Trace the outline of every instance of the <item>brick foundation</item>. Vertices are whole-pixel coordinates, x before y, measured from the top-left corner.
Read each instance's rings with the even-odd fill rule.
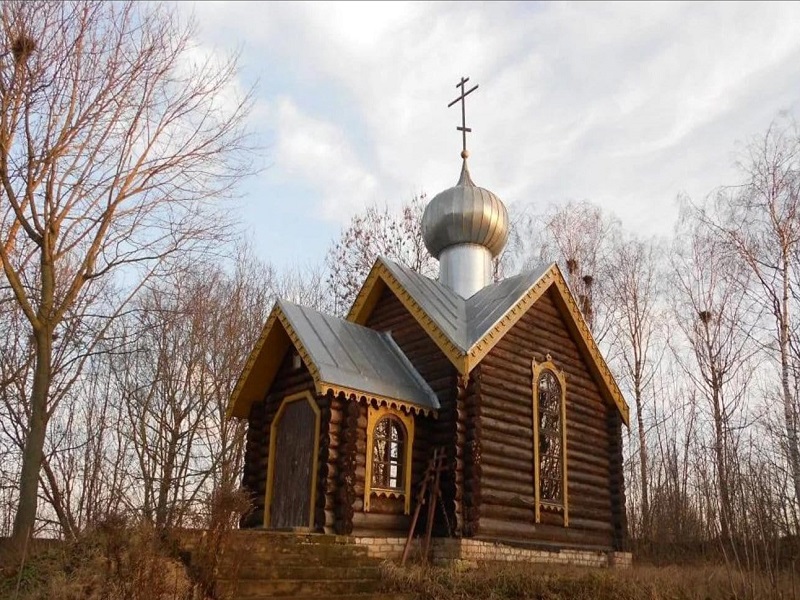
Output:
[[[432,542],[432,558],[435,563],[447,563],[455,561],[480,562],[487,561],[496,561],[509,562],[513,561],[604,568],[630,568],[633,556],[626,552],[609,552],[571,549],[549,550],[520,547],[504,544],[464,538],[435,538]],[[394,560],[399,560],[403,554],[406,538],[354,537],[353,542],[359,545],[366,546],[370,557]],[[412,547],[412,556],[419,551],[419,539],[415,537]]]
[[[353,537],[352,541],[358,545],[366,546],[368,551],[368,556],[378,558],[393,560],[399,560],[402,556],[407,538]],[[419,541],[416,537],[412,542],[412,554],[415,554],[419,548]]]

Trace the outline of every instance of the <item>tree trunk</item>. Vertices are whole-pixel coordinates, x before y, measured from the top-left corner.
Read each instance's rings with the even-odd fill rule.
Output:
[[[15,517],[12,539],[16,543],[25,543],[32,534],[37,512],[39,478],[43,457],[43,453],[48,417],[47,411],[48,395],[51,377],[52,337],[49,331],[41,329],[35,332],[36,348],[35,366],[33,384],[30,400],[31,405],[28,432],[23,452],[20,485],[19,505]]]
[[[649,517],[650,513],[649,500],[648,467],[648,456],[642,411],[643,409],[642,394],[637,380],[635,387],[635,399],[637,418],[638,439],[640,448],[640,471],[642,491],[642,510],[641,521],[642,529],[641,534],[646,538],[649,534]]]
[[[783,286],[781,313],[778,317],[779,335],[779,345],[781,368],[781,382],[784,417],[787,436],[788,456],[792,473],[795,495],[795,503],[800,502],[800,448],[798,448],[797,416],[795,411],[794,400],[790,386],[790,325],[789,312],[790,308],[789,299],[790,295],[789,284],[790,279],[789,268],[789,259],[785,252],[783,258],[782,281]]]
[[[730,537],[730,525],[731,513],[730,496],[728,483],[727,464],[725,453],[725,422],[722,412],[722,405],[719,379],[716,375],[712,375],[712,388],[715,437],[714,449],[717,466],[717,483],[719,488],[720,506],[720,517],[721,535],[724,541],[728,541]]]

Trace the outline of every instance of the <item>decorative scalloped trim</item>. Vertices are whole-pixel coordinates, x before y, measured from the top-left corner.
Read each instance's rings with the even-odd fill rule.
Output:
[[[279,310],[278,318],[288,335],[291,341],[310,373],[315,383],[321,380],[318,367],[313,362],[310,355],[302,343],[299,337],[284,314],[282,310]]]
[[[405,431],[406,438],[403,462],[405,466],[405,472],[403,482],[404,514],[410,514],[412,481],[413,446],[415,439],[415,422],[412,416],[396,409],[386,408],[374,408],[370,407],[367,412],[366,447],[366,457],[364,487],[364,512],[370,512],[370,502],[373,495],[372,482],[372,461],[374,437],[374,431],[378,422],[386,416],[400,421]],[[397,493],[397,490],[388,490],[378,487],[374,492],[381,493]]]
[[[394,499],[405,499],[406,495],[404,491],[378,489],[376,488],[370,488],[370,495],[374,497]]]
[[[397,399],[369,394],[363,391],[334,385],[321,380],[320,373],[300,339],[278,304],[276,304],[271,313],[256,344],[250,354],[234,389],[226,413],[226,418],[232,418],[244,385],[252,370],[270,333],[275,326],[276,321],[280,323],[289,338],[290,342],[297,351],[307,368],[314,382],[317,393],[323,394],[330,390],[336,394],[343,393],[348,397],[353,396],[358,400],[378,406],[385,406],[408,412],[436,417],[438,411],[422,407]]]
[[[557,270],[556,286],[573,319],[575,325],[602,379],[606,385],[608,392],[619,411],[626,426],[629,426],[630,410],[616,381],[600,351],[582,314],[561,272]]]
[[[371,270],[346,319],[363,325],[369,315],[366,311],[368,300],[377,282],[381,281],[390,288],[404,306],[462,375],[468,374],[537,300],[554,284],[573,321],[574,325],[606,388],[608,396],[618,409],[625,425],[629,426],[630,410],[612,374],[600,352],[576,302],[571,293],[558,266],[554,264],[498,321],[492,328],[465,353],[441,330],[393,275],[379,258]],[[259,339],[250,355],[234,390],[226,415],[231,417],[244,384],[276,319],[280,315],[282,324],[312,373],[318,390],[325,384],[319,380],[318,370],[311,362],[307,352],[301,349],[298,338],[276,305],[265,326]],[[362,392],[341,388],[340,391],[367,398]],[[388,406],[396,400],[377,398]],[[436,414],[429,410],[428,414]]]
[[[378,281],[383,281],[391,290],[462,375],[468,374],[491,350],[507,331],[513,327],[526,312],[552,285],[556,287],[574,323],[576,329],[606,388],[608,398],[618,409],[625,424],[629,425],[630,410],[612,374],[600,352],[576,302],[558,266],[554,263],[506,313],[500,317],[494,326],[464,354],[440,329],[392,274],[379,258],[371,270],[346,319],[363,325],[370,314],[366,312],[368,299]]]
[[[339,386],[325,382],[320,382],[317,386],[317,390],[319,394],[324,394],[329,391],[336,395],[342,394],[347,398],[377,408],[382,406],[403,412],[406,414],[413,414],[437,417],[438,412],[432,409],[401,401],[396,399],[368,394],[362,391],[350,388]]]

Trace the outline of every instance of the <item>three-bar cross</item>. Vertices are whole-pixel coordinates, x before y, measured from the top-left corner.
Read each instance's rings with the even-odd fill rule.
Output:
[[[462,132],[462,151],[461,156],[466,159],[468,155],[466,143],[466,133],[471,132],[471,128],[466,127],[465,114],[465,97],[480,87],[476,85],[467,91],[465,91],[465,85],[470,79],[462,77],[459,84],[456,85],[457,88],[461,87],[461,95],[450,103],[448,104],[448,108],[453,106],[457,102],[461,101],[462,125],[456,129]]]

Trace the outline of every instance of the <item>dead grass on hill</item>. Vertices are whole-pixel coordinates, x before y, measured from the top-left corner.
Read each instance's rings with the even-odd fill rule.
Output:
[[[193,585],[182,562],[166,551],[152,527],[142,526],[129,527],[104,525],[82,535],[75,542],[50,545],[30,553],[22,563],[6,561],[0,569],[0,598],[14,600],[172,600],[192,598]]]
[[[460,564],[444,567],[414,565],[402,568],[387,563],[384,567],[384,579],[387,591],[412,593],[420,600],[673,600],[760,600],[774,599],[793,600],[800,598],[800,579],[790,572],[785,572],[776,582],[761,574],[732,571],[722,566],[685,566],[663,567],[639,566],[626,570],[585,569],[540,565],[510,564],[483,564],[479,566]]]

